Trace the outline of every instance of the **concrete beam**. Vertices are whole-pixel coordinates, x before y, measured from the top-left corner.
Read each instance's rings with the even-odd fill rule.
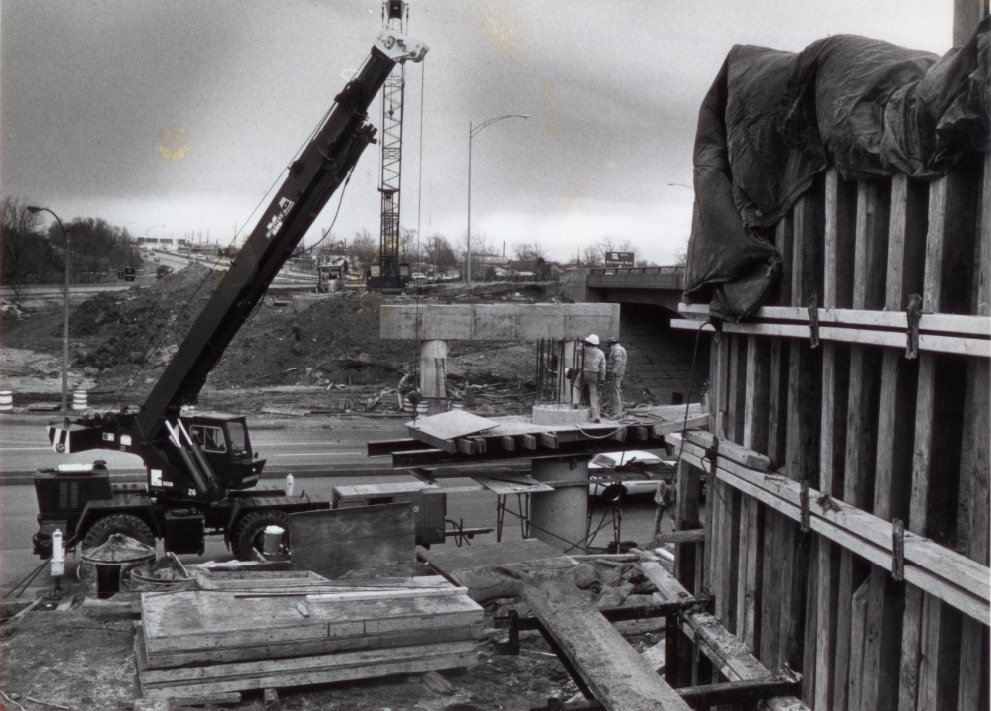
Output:
[[[598,334],[603,343],[608,336],[619,336],[620,322],[620,304],[594,303],[570,304],[506,304],[440,305],[434,304],[382,306],[380,313],[380,337],[384,339],[429,340],[535,341],[542,338],[561,340],[582,339],[591,333]]]

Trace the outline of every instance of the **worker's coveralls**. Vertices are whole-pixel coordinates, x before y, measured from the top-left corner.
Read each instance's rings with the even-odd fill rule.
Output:
[[[609,353],[606,377],[607,383],[606,389],[607,393],[607,401],[611,409],[613,417],[618,419],[623,415],[622,392],[622,381],[625,375],[627,363],[627,353],[625,348],[617,342],[611,348]]]
[[[588,387],[590,404],[590,415],[592,420],[596,421],[600,419],[599,404],[599,385],[605,381],[606,369],[605,356],[601,350],[593,346],[584,346],[584,360],[582,376],[579,380],[579,391],[583,385]]]

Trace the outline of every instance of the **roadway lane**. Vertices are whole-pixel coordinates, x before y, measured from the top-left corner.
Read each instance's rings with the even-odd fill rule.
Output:
[[[287,473],[305,472],[310,475],[323,472],[380,471],[389,467],[388,459],[367,459],[366,441],[401,438],[406,434],[401,420],[374,421],[329,419],[322,424],[308,420],[290,421],[273,424],[271,420],[249,418],[249,427],[254,450],[267,461],[266,470],[281,478]],[[113,474],[145,475],[143,465],[139,457],[109,450],[98,450],[67,455],[55,454],[47,440],[48,416],[0,416],[0,483],[23,483],[39,468],[52,468],[61,463],[85,463],[104,458]]]

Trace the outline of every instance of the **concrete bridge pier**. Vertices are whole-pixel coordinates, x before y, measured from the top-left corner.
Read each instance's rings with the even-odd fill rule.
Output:
[[[554,482],[555,492],[532,494],[530,512],[531,530],[536,538],[566,554],[583,553],[588,507],[588,457],[571,457],[559,459],[533,459],[531,474],[535,480],[547,483]]]

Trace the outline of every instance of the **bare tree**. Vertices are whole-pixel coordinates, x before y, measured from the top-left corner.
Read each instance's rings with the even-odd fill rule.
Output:
[[[401,227],[399,244],[400,250],[400,262],[412,263],[421,261],[421,257],[420,252],[423,246],[418,244],[418,233],[416,229]]]
[[[349,251],[353,260],[359,262],[362,269],[368,269],[378,261],[378,250],[379,246],[377,241],[368,230],[363,228],[355,232]]]
[[[529,243],[518,243],[513,246],[513,254],[516,261],[531,263],[536,263],[538,259],[546,258],[546,254],[542,246],[536,241]]]
[[[425,248],[426,252],[425,257],[429,261],[438,269],[446,269],[458,265],[458,258],[454,250],[446,237],[438,232],[426,239]]]
[[[603,264],[601,253],[597,246],[587,246],[582,249],[581,256],[581,266],[592,267],[600,266]]]
[[[472,275],[473,279],[482,279],[484,276],[484,271],[481,266],[485,263],[484,256],[492,256],[492,243],[485,233],[479,232],[473,234],[471,240],[471,249]],[[459,251],[459,259],[463,270],[467,271],[467,252],[468,242],[467,233],[462,237],[461,248]]]
[[[41,227],[43,220],[42,215],[27,211],[27,203],[17,198],[5,197],[0,204],[0,260],[2,260],[0,275],[3,284],[12,287],[17,298],[21,295],[20,287],[27,283],[48,281],[47,274],[55,275],[62,267],[62,259],[53,252],[52,245],[45,239]]]

